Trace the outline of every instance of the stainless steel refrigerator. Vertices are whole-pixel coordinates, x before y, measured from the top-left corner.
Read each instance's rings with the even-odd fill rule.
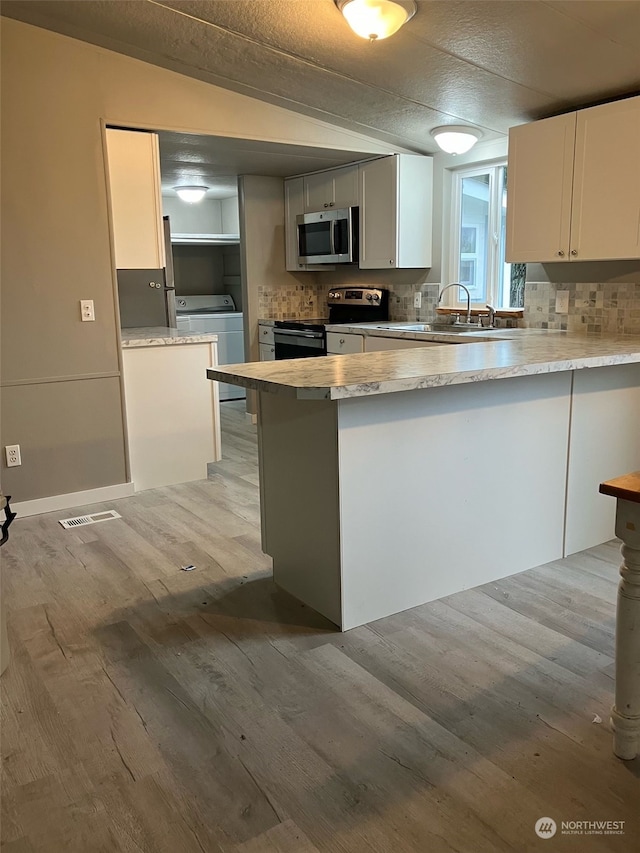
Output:
[[[169,217],[165,216],[163,220],[165,244],[165,267],[161,269],[117,269],[117,277],[121,328],[149,327],[177,327],[175,299],[175,293]]]

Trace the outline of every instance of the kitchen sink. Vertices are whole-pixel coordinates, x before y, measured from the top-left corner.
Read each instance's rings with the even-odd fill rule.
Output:
[[[476,325],[457,324],[453,325],[415,324],[405,324],[394,325],[381,325],[377,328],[398,331],[415,331],[446,334],[454,334],[474,332],[489,333],[495,329],[485,328],[481,328]]]

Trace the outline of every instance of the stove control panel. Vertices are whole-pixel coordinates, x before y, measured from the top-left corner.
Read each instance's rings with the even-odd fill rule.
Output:
[[[328,306],[337,304],[358,306],[377,306],[383,304],[386,300],[388,292],[381,288],[333,288],[329,291],[328,298]]]

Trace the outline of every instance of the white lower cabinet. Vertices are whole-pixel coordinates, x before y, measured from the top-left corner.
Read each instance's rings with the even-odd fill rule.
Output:
[[[176,344],[151,347],[127,347],[123,349],[123,367],[129,453],[130,475],[136,491],[207,478],[207,463],[220,460],[221,454],[218,383],[207,379],[206,369],[217,364],[216,344],[203,342],[196,344]]]
[[[274,344],[264,343],[260,342],[259,347],[259,357],[260,361],[268,361],[275,360],[275,348]]]
[[[364,352],[386,351],[414,348],[421,348],[442,345],[437,343],[420,340],[401,338],[383,337],[369,336],[363,339],[365,343]]]
[[[268,361],[275,360],[274,331],[273,323],[265,323],[259,322],[258,327],[259,357],[259,361]]]
[[[259,320],[258,329],[258,342],[261,344],[265,344],[274,345],[274,328],[273,323],[264,323]]]
[[[361,334],[345,333],[327,332],[327,354],[333,354],[362,353],[364,350],[364,338]]]

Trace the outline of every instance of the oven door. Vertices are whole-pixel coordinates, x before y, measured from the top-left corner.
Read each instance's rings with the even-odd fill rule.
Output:
[[[322,264],[351,263],[357,260],[354,236],[354,225],[357,230],[357,217],[354,217],[354,207],[335,210],[303,214],[296,217],[298,248],[298,262],[302,264]]]
[[[326,355],[326,338],[322,332],[309,332],[297,330],[280,329],[274,328],[274,344],[276,360],[322,356]]]

